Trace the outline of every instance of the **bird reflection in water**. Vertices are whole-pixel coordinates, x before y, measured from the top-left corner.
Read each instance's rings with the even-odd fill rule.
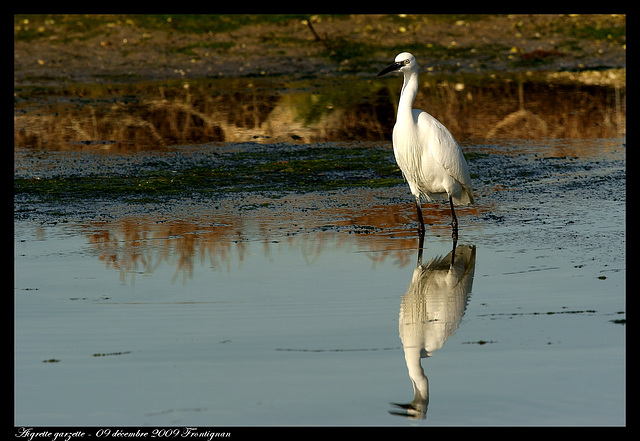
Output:
[[[425,419],[429,402],[429,383],[421,364],[421,359],[433,355],[457,329],[469,301],[474,275],[476,250],[475,245],[457,245],[454,240],[452,251],[444,257],[438,256],[431,259],[424,265],[422,261],[424,235],[420,235],[417,264],[407,291],[402,297],[399,315],[399,335],[403,346],[408,372],[414,388],[414,400],[406,404],[391,403],[398,408],[388,412],[394,415],[404,416],[413,419]]]

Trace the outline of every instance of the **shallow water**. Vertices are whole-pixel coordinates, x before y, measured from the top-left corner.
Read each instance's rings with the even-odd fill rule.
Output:
[[[425,220],[429,223],[418,270],[419,245],[409,191],[403,186],[278,195],[244,193],[209,201],[185,197],[163,203],[130,205],[123,201],[99,202],[91,207],[45,205],[15,217],[15,425],[223,425],[625,425],[625,149],[619,140],[577,140],[466,146],[464,151],[482,154],[470,162],[478,205],[459,209],[460,237],[451,269],[446,258],[452,247],[447,206],[425,203]],[[408,411],[393,403],[414,403],[413,419],[397,415]],[[428,266],[439,256],[445,257],[445,264]],[[419,359],[421,347],[431,356]],[[422,397],[414,395],[414,381]]]

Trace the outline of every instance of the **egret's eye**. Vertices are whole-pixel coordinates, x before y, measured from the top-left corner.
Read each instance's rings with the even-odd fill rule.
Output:
[[[404,65],[408,65],[410,63],[410,59],[406,59],[405,61],[404,59]]]

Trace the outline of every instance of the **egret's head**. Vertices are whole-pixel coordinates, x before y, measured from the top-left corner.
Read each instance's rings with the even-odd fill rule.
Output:
[[[377,76],[381,76],[394,71],[399,71],[404,72],[409,71],[414,69],[417,70],[417,63],[414,56],[410,53],[406,52],[403,52],[397,55],[393,63],[381,71]]]

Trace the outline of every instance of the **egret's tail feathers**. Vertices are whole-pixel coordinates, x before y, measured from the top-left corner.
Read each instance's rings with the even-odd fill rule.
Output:
[[[470,188],[466,187],[463,187],[461,195],[457,197],[454,196],[453,199],[454,204],[459,205],[467,205],[474,204],[474,199]]]

